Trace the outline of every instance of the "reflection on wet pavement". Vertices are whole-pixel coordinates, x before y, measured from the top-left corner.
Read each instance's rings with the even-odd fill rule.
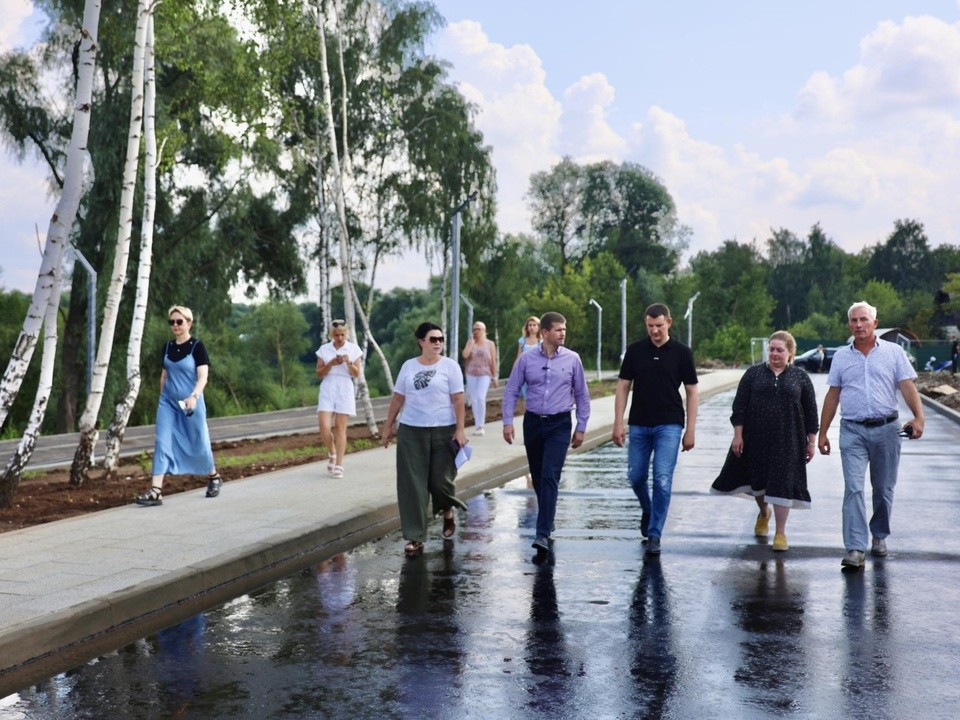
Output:
[[[755,504],[707,494],[729,442],[729,396],[701,407],[701,428],[723,428],[723,432],[699,432],[697,451],[682,454],[674,482],[674,498],[659,560],[645,560],[639,532],[639,508],[624,479],[625,451],[609,445],[569,459],[562,488],[553,552],[538,564],[530,547],[536,504],[523,478],[471,500],[454,542],[442,543],[438,520],[423,555],[406,560],[398,534],[360,547],[0,701],[0,719],[103,718],[648,718],[948,718],[960,702],[955,676],[960,656],[960,630],[955,611],[960,580],[960,539],[947,529],[960,525],[960,488],[943,464],[960,439],[960,429],[928,417],[930,444],[905,450],[889,557],[848,575],[840,572],[839,504],[843,486],[831,461],[819,458],[810,465],[813,510],[790,513],[791,551],[778,557],[752,534]]]

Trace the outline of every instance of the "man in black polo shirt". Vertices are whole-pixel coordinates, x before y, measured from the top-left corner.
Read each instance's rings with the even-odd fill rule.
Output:
[[[695,430],[698,408],[698,381],[691,349],[668,336],[672,320],[669,308],[662,303],[654,303],[645,310],[645,323],[649,338],[630,344],[621,365],[615,399],[615,415],[612,439],[619,446],[623,446],[627,436],[622,420],[631,386],[634,391],[629,416],[628,479],[642,507],[641,534],[647,538],[647,555],[659,555],[661,537],[670,503],[673,474],[680,445],[685,452],[695,446]],[[685,389],[687,404],[687,423],[684,431],[684,409],[679,390],[681,383]],[[652,495],[648,481],[651,457],[653,461]]]

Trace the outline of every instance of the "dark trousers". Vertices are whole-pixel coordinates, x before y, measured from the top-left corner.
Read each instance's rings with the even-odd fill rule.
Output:
[[[542,418],[532,413],[526,412],[523,420],[524,441],[531,478],[538,503],[538,512],[536,528],[536,536],[549,537],[552,533],[556,510],[561,473],[572,436],[572,421],[569,413],[547,418]]]

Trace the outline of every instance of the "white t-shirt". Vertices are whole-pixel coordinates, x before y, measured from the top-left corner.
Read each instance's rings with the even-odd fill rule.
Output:
[[[450,395],[464,392],[463,377],[458,363],[448,357],[443,357],[435,365],[422,365],[417,357],[407,360],[402,366],[395,383],[394,392],[404,396],[405,400],[400,417],[400,422],[409,426],[422,427],[440,427],[456,424],[456,417]]]
[[[334,347],[334,343],[331,341],[322,345],[315,353],[317,357],[326,363],[332,360],[339,354],[345,354],[350,363],[354,362],[362,355],[362,351],[360,347],[348,339],[340,349]],[[350,380],[351,376],[349,370],[346,364],[339,364],[332,366],[325,377],[332,377],[343,376]]]

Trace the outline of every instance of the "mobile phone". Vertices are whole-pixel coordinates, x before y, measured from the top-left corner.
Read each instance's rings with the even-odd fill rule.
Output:
[[[899,436],[905,438],[912,439],[914,435],[914,429],[911,424],[907,424],[898,432]]]
[[[461,447],[456,439],[451,439],[450,444],[451,449],[455,453],[459,453]]]

